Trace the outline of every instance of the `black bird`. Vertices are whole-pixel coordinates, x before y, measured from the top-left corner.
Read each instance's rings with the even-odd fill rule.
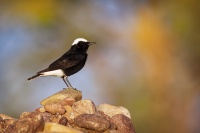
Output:
[[[91,44],[95,44],[95,42],[88,42],[86,39],[82,38],[78,38],[74,40],[70,49],[62,56],[51,64],[50,65],[49,67],[36,73],[37,74],[27,79],[28,80],[35,79],[33,78],[44,76],[54,76],[62,78],[65,83],[67,86],[68,87],[73,88],[69,81],[68,81],[67,77],[72,75],[76,73],[81,70],[84,66],[87,59],[87,51],[89,47]]]

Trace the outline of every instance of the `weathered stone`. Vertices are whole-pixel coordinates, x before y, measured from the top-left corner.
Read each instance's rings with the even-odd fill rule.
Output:
[[[105,112],[103,113],[107,115],[110,117],[111,117],[117,114],[122,114],[128,117],[129,118],[131,118],[129,111],[125,108],[121,106],[119,106],[119,107],[107,104],[99,104],[101,105],[97,106],[97,111]]]
[[[11,133],[15,132],[20,133],[31,133],[41,131],[43,131],[44,125],[44,121],[42,116],[37,112],[33,112],[29,113],[30,112],[25,112],[21,114],[20,119],[14,122],[7,128],[5,132]]]
[[[27,113],[29,112],[25,112],[20,115],[20,119],[26,119],[30,121],[31,121],[32,125],[34,129],[34,131],[42,131],[44,127],[44,120],[42,116],[43,115],[39,115],[41,114],[37,112],[33,112]]]
[[[52,122],[53,118],[54,120],[55,115],[53,115],[47,112],[44,112],[39,114],[42,115],[44,120],[44,122]]]
[[[113,123],[110,119],[110,125],[111,125],[109,129],[112,130],[116,130],[117,128],[118,127],[114,124],[116,123]]]
[[[107,132],[105,133],[122,133],[116,130],[110,130]]]
[[[3,119],[1,116],[0,119],[0,133],[3,133],[7,128],[7,127],[15,121],[15,119]]]
[[[39,107],[41,108],[37,108],[36,111],[43,113],[46,112],[45,108],[43,107]]]
[[[73,119],[79,115],[84,114],[95,114],[96,112],[96,108],[94,103],[90,100],[83,100],[79,101],[73,104],[72,109],[73,110],[70,117]]]
[[[63,126],[67,125],[68,119],[64,116],[59,120],[58,124],[65,125]]]
[[[65,108],[58,103],[55,103],[54,102],[50,103],[45,104],[45,106],[44,107],[46,111],[52,114],[64,114],[65,112]]]
[[[71,106],[65,105],[67,106],[63,106],[65,109],[67,113],[71,113],[73,111]]]
[[[106,130],[110,127],[110,125],[109,121],[108,121],[104,118],[94,114],[82,114],[78,116],[74,119],[74,124],[80,127],[88,129],[97,131],[102,132]]]
[[[5,126],[3,125],[5,125],[4,121],[2,117],[0,117],[0,130],[3,130]]]
[[[111,118],[103,112],[101,111],[97,111],[96,114],[97,115],[104,117],[106,120],[110,121]]]
[[[102,104],[96,107],[94,103],[90,100],[81,100],[82,96],[81,92],[77,90],[71,89],[65,89],[49,97],[41,102],[44,107],[37,108],[34,112],[28,113],[30,112],[25,112],[21,114],[20,119],[16,120],[11,117],[1,114],[0,115],[0,133],[8,133],[12,132],[21,133],[31,133],[35,132],[40,133],[60,132],[75,133],[136,133],[132,123],[130,119],[130,113],[126,108],[122,107],[113,106],[108,104]]]
[[[12,133],[16,132],[19,133],[32,133],[37,131],[34,131],[32,123],[28,120],[26,119],[21,119],[23,120],[18,120],[12,124],[7,128],[5,132]]]
[[[5,130],[5,124],[3,120],[4,119],[0,119],[0,133],[3,133]],[[0,118],[1,118],[1,117],[0,116]]]
[[[71,106],[76,102],[74,98],[66,98],[62,100],[61,99],[60,104],[63,106],[67,106],[65,105]]]
[[[4,119],[0,117],[0,133],[5,131],[8,127],[10,125],[17,120],[15,119]]]
[[[45,104],[54,102],[55,103],[60,103],[63,99],[67,98],[71,98],[76,100],[74,101],[78,101],[82,99],[82,93],[81,91],[70,88],[66,88],[68,89],[63,89],[63,90],[55,94],[54,94],[51,96],[47,98],[40,102],[41,104],[41,105],[45,106]]]
[[[133,125],[130,119],[126,116],[121,114],[116,114],[118,115],[114,115],[111,119],[110,122],[115,124],[117,128],[117,132],[118,131],[121,133],[136,133]]]
[[[71,116],[70,118],[72,111],[73,111],[71,106],[66,105],[65,107],[64,105],[64,107],[66,111],[67,112],[63,115],[69,120],[71,120]]]
[[[53,115],[55,116],[53,120],[51,121],[55,123],[56,123],[60,122],[59,121],[62,117],[62,115],[56,114],[57,115]]]
[[[46,122],[44,128],[43,132],[61,132],[65,133],[63,132],[68,133],[84,133],[80,131],[72,128],[61,125],[56,123]]]
[[[0,114],[0,117],[3,119],[15,119],[12,117],[4,114]]]

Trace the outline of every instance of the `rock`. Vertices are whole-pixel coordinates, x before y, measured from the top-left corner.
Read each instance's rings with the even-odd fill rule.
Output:
[[[5,132],[12,133],[16,132],[19,133],[30,133],[35,132],[33,128],[33,125],[32,124],[29,120],[25,119],[21,119],[23,120],[18,120],[16,121],[7,128]]]
[[[46,112],[45,108],[43,107],[39,107],[41,108],[37,108],[36,111],[43,113]]]
[[[96,112],[96,108],[94,103],[90,100],[82,100],[80,101],[79,101],[73,104],[72,109],[73,110],[70,117],[74,119],[76,117],[79,115],[84,114],[95,114]]]
[[[111,126],[110,126],[109,130],[117,130],[117,126],[115,125],[116,124],[111,121],[110,122]]]
[[[117,114],[122,114],[128,117],[129,118],[131,118],[129,111],[125,108],[121,106],[119,106],[119,107],[107,104],[99,104],[101,105],[97,106],[97,111],[103,112],[103,113],[107,115],[111,118],[113,116]]]
[[[118,107],[107,104],[102,104],[96,107],[94,103],[90,100],[81,100],[82,96],[81,92],[77,90],[71,89],[65,89],[47,98],[40,103],[44,106],[37,108],[34,112],[28,113],[30,112],[25,112],[21,114],[19,119],[17,120],[5,115],[0,114],[0,133],[10,133],[14,132],[19,133],[52,133],[57,132],[78,133],[135,133],[133,125],[130,119],[130,113],[126,108],[122,107]]]
[[[74,124],[80,127],[88,129],[97,131],[102,132],[106,130],[110,127],[110,125],[109,121],[108,121],[104,118],[94,114],[82,114],[78,116],[74,119]]]
[[[64,116],[59,120],[58,124],[65,125],[63,126],[67,125],[68,119]]]
[[[5,119],[3,120],[6,126],[11,124],[17,120],[15,119]]]
[[[73,111],[71,106],[66,105],[65,107],[64,105],[64,107],[66,111],[67,112],[63,115],[69,120],[71,120],[71,116],[70,118],[72,111]]]
[[[97,110],[96,115],[98,115],[105,118],[106,120],[110,121],[111,118],[103,112],[99,111],[98,112]]]
[[[116,130],[110,130],[106,133],[122,133]]]
[[[50,113],[53,114],[64,114],[65,112],[65,108],[58,103],[52,102],[53,103],[48,103],[44,105],[45,110]]]
[[[47,98],[40,102],[41,104],[41,105],[45,106],[45,104],[55,102],[53,103],[58,103],[67,98],[71,98],[75,100],[76,101],[78,101],[82,99],[82,93],[81,91],[70,88],[66,88],[68,89],[63,89],[63,90]]]
[[[56,116],[51,114],[47,112],[44,112],[39,114],[42,115],[44,120],[44,122],[49,122],[53,121],[53,120]]]
[[[60,100],[60,104],[63,106],[67,106],[65,105],[71,106],[76,102],[74,98],[66,98],[61,101]]]
[[[0,117],[3,119],[15,119],[12,117],[4,114],[0,114]]]
[[[31,125],[32,124],[31,126],[33,126],[33,130],[36,131],[42,131],[44,127],[44,120],[42,116],[43,115],[39,115],[41,114],[37,112],[29,112],[31,113],[27,112],[25,112],[20,115],[20,120],[24,120],[22,119],[30,121]]]
[[[67,106],[62,106],[65,108],[66,112],[71,113],[73,111],[71,106],[65,105]]]
[[[19,133],[30,133],[35,132],[42,131],[44,127],[44,122],[43,118],[38,112],[34,112],[28,113],[29,112],[25,112],[21,114],[20,119],[14,122],[7,128],[5,132],[12,133],[16,132]]]
[[[59,123],[59,121],[62,117],[62,115],[56,114],[57,115],[53,115],[55,116],[53,120],[50,122]]]
[[[63,132],[68,133],[84,133],[80,131],[72,128],[61,125],[56,123],[46,122],[44,128],[43,132],[56,132],[54,133],[58,132],[62,132],[65,133]]]
[[[12,123],[16,121],[15,119],[3,119],[1,116],[0,119],[0,133],[4,132],[7,128],[8,126],[12,124]]]
[[[3,121],[3,118],[0,117],[0,133],[3,133],[5,130],[5,125]]]
[[[116,114],[118,115],[114,115],[111,119],[110,122],[116,125],[117,129],[117,131],[119,131],[121,133],[136,133],[132,123],[130,119],[126,116],[122,114]]]

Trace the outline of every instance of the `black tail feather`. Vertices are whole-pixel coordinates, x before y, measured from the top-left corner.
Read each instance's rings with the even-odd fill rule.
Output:
[[[42,74],[37,74],[27,79],[28,81],[38,77]]]

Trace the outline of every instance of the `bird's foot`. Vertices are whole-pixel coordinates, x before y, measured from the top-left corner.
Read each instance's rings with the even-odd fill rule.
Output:
[[[72,89],[76,90],[78,89],[71,87],[67,87],[70,89]]]
[[[71,89],[78,90],[76,88],[70,87],[66,87],[68,88],[63,88],[63,90],[66,89]]]

